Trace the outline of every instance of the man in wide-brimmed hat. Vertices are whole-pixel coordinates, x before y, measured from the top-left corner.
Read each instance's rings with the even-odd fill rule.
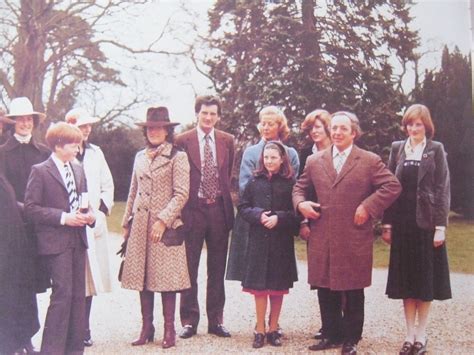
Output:
[[[99,118],[93,116],[86,110],[82,108],[75,108],[66,113],[65,119],[66,122],[79,128],[83,136],[83,140],[76,158],[83,166],[87,182],[87,186],[89,202],[95,212],[96,218],[96,223],[93,229],[89,227],[86,230],[89,247],[87,251],[86,270],[86,326],[84,342],[85,346],[93,346],[89,321],[92,302],[92,298],[99,292],[111,292],[111,287],[110,270],[108,254],[108,232],[106,216],[110,214],[113,205],[114,191],[114,184],[111,172],[104,155],[100,147],[89,142],[89,137],[92,130],[92,125],[100,121]]]
[[[0,170],[13,188],[18,206],[23,210],[23,205],[28,178],[32,166],[46,160],[50,154],[50,150],[45,146],[37,142],[32,135],[33,129],[39,125],[44,119],[45,115],[34,110],[29,99],[25,97],[19,97],[11,101],[9,113],[1,118],[4,125],[12,130],[12,135],[9,136],[4,144],[0,146]],[[32,303],[29,329],[25,329],[25,346],[29,352],[32,350],[30,338],[38,331],[39,325],[36,302],[36,297],[33,293],[30,298]],[[49,280],[45,268],[41,267],[41,263],[35,259],[35,265],[31,272],[36,272],[36,284],[34,288],[39,292],[43,292],[49,284]],[[33,231],[33,228],[29,222],[25,221],[30,244],[24,247],[34,249],[33,255],[36,255],[36,237]]]

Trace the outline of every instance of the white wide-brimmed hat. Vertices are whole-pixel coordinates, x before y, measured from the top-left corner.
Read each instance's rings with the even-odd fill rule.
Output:
[[[26,97],[19,97],[13,99],[10,104],[10,112],[5,116],[13,119],[18,116],[23,116],[32,115],[34,118],[36,124],[44,121],[46,114],[38,112],[33,110],[32,102]]]
[[[96,117],[91,116],[85,109],[81,108],[74,108],[69,111],[65,116],[65,120],[66,122],[75,126],[78,127],[82,125],[91,124],[95,123],[100,121],[100,119]]]

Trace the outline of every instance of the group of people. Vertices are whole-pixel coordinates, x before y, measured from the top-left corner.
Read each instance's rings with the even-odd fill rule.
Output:
[[[111,283],[108,256],[106,215],[110,213],[113,204],[114,192],[113,178],[102,151],[88,140],[92,124],[99,121],[82,108],[71,109],[65,116],[65,121],[51,125],[44,136],[47,146],[39,143],[33,135],[34,131],[45,118],[45,114],[35,111],[29,99],[24,96],[11,100],[9,113],[1,115],[2,125],[7,131],[6,141],[0,147],[0,182],[1,208],[0,226],[1,242],[0,273],[2,284],[0,292],[0,354],[28,353],[33,354],[38,352],[33,346],[31,339],[40,328],[36,295],[51,287],[52,291],[44,326],[41,353],[48,354],[82,353],[85,346],[93,346],[89,321],[93,296],[100,292],[111,292]]]
[[[389,298],[403,300],[407,332],[399,354],[424,354],[427,349],[426,328],[431,301],[449,299],[451,295],[445,237],[450,198],[449,172],[442,144],[432,140],[434,128],[428,109],[419,103],[407,109],[401,124],[408,137],[392,144],[388,166],[376,155],[353,144],[362,133],[356,114],[344,111],[332,113],[319,109],[308,114],[301,126],[311,144],[300,153],[284,144],[290,132],[285,115],[276,106],[267,106],[259,112],[260,142],[244,150],[239,175],[239,199],[236,218],[230,190],[234,157],[234,136],[215,128],[222,115],[219,97],[198,96],[195,102],[196,127],[176,136],[166,106],[149,107],[145,122],[136,123],[143,131],[147,146],[136,154],[128,198],[122,222],[125,253],[121,278],[122,288],[139,291],[142,320],[140,335],[131,345],[138,346],[154,340],[154,293],[161,293],[164,329],[161,345],[165,349],[176,345],[175,315],[176,295],[180,294],[179,312],[182,328],[177,335],[184,340],[197,334],[200,317],[197,276],[204,241],[207,249],[207,282],[206,305],[208,333],[225,338],[232,337],[224,325],[225,279],[241,281],[243,291],[254,296],[256,318],[252,347],[259,348],[265,345],[282,346],[282,330],[279,321],[284,296],[298,279],[293,237],[299,235],[307,241],[309,286],[317,291],[322,325],[315,336],[318,342],[308,348],[315,351],[341,347],[341,354],[356,354],[364,323],[364,288],[371,285],[374,222],[382,217],[382,239],[391,245],[389,273],[386,292]],[[15,161],[8,142],[0,147],[0,191],[5,198],[0,217],[3,243],[14,243],[18,257],[29,259],[12,273],[4,275],[4,265],[18,263],[14,257],[1,257],[3,279],[14,287],[0,293],[0,308],[13,316],[8,321],[0,320],[0,347],[0,352],[33,351],[30,339],[39,329],[35,294],[52,284],[52,294],[44,329],[41,352],[55,354],[82,352],[85,345],[92,345],[88,317],[92,295],[110,288],[108,272],[93,276],[93,262],[98,260],[107,266],[107,260],[99,253],[91,253],[91,246],[98,248],[99,227],[106,233],[105,217],[113,204],[110,196],[91,197],[108,186],[114,192],[110,175],[102,185],[98,168],[87,169],[86,160],[89,150],[101,156],[102,165],[107,165],[100,149],[87,141],[94,118],[77,108],[66,116],[66,123],[53,124],[45,135],[52,155],[30,137],[20,134],[20,115],[9,114],[2,120],[16,128],[10,139],[43,155],[19,164],[24,171],[23,194],[15,196],[14,184],[20,182],[20,172],[8,175],[5,161]],[[13,292],[22,293],[23,306],[11,307]],[[41,115],[30,109],[32,128]],[[46,268],[32,276],[32,263]],[[89,195],[86,206],[80,198],[86,190]],[[25,318],[21,324],[16,321],[19,313]]]

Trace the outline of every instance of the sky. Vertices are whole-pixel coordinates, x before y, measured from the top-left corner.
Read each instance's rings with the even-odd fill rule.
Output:
[[[209,80],[197,72],[189,60],[177,60],[161,55],[121,58],[118,53],[109,57],[123,68],[122,72],[128,83],[135,83],[145,99],[146,104],[134,111],[133,115],[138,120],[145,120],[147,106],[164,105],[169,108],[171,120],[185,125],[195,121],[193,106],[195,94],[212,93]],[[443,45],[447,44],[451,51],[456,44],[465,55],[470,52],[471,44],[469,0],[417,0],[412,12],[414,19],[412,23],[413,29],[419,30],[422,51],[426,53],[420,61],[420,73],[426,68],[431,69],[439,67]],[[130,13],[122,24],[116,28],[117,36],[136,47],[152,41],[162,29],[165,22],[171,17],[171,25],[177,31],[183,31],[187,34],[180,37],[192,42],[191,32],[187,26],[188,21],[198,26],[200,33],[205,35],[207,31],[207,12],[213,2],[208,0],[189,0],[184,3],[195,13],[190,17],[184,14],[180,7],[180,0],[160,0],[140,8],[136,14]],[[178,50],[184,47],[174,38],[166,36],[158,42],[159,49],[170,50]],[[114,90],[110,93],[114,98],[127,96],[123,89],[118,95]],[[133,68],[139,68],[141,73],[131,75],[127,72]],[[407,82],[412,82],[413,75],[407,77]]]

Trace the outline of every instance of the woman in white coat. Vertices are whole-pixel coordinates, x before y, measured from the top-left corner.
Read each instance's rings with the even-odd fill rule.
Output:
[[[88,192],[88,202],[95,212],[96,218],[95,228],[87,227],[88,249],[86,265],[86,326],[84,344],[86,346],[92,346],[92,342],[89,321],[92,301],[92,297],[96,295],[100,292],[111,292],[111,284],[107,242],[108,230],[106,220],[106,216],[110,214],[113,205],[114,191],[114,185],[112,175],[101,148],[96,145],[89,143],[88,139],[92,129],[92,124],[98,122],[99,119],[90,115],[87,111],[81,108],[76,108],[69,111],[66,115],[65,121],[76,126],[80,129],[83,135],[83,140],[80,151],[76,157],[82,164],[86,175]]]

